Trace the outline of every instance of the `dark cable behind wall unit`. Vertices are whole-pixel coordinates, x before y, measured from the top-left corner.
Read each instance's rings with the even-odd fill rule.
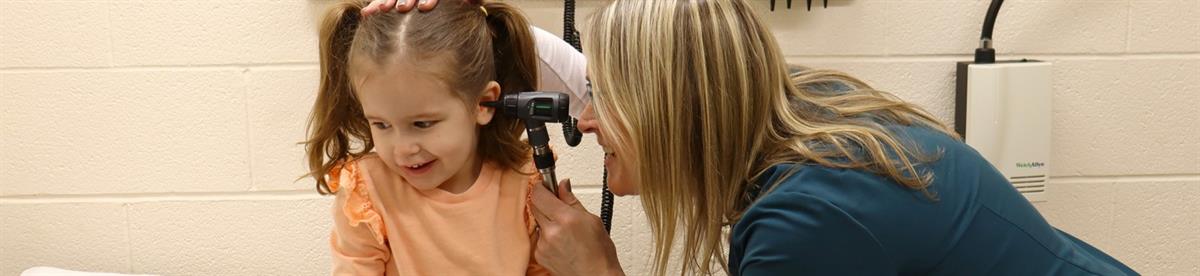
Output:
[[[806,4],[807,10],[811,11],[814,0],[806,0],[807,6]],[[775,10],[776,2],[778,1],[774,0],[770,0],[770,10],[773,11]],[[791,9],[793,0],[786,0],[786,5],[787,9]],[[829,0],[822,0],[824,8],[828,8],[828,4]]]
[[[563,39],[579,51],[582,51],[581,43],[578,30],[575,27],[575,0],[564,0],[564,24]],[[607,178],[607,168],[605,168],[603,173],[602,186],[602,199],[600,211],[600,217],[605,228],[605,230],[611,232],[611,224],[614,201],[614,196],[608,187]],[[571,120],[564,124],[564,133],[568,138],[568,145],[575,146],[579,144],[581,134],[576,127],[577,120]],[[586,85],[589,89],[588,94],[590,95],[591,84]]]

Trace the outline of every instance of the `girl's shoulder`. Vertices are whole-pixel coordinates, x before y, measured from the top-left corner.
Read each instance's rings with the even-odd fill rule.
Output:
[[[536,185],[541,185],[543,175],[538,172],[533,163],[528,163],[518,168],[503,168],[500,166],[492,166],[492,168],[500,171],[500,178],[499,182],[502,201],[515,203],[519,209],[523,214],[523,223],[525,227],[526,234],[533,235],[536,224],[531,207],[532,195],[533,189],[539,188]]]
[[[352,227],[357,227],[365,224],[370,231],[372,238],[381,243],[385,242],[387,230],[385,229],[381,215],[372,199],[372,193],[370,187],[373,182],[370,176],[372,169],[386,168],[378,156],[373,153],[340,161],[329,173],[329,179],[327,183],[331,191],[335,193],[337,198],[333,207],[335,216],[344,216],[345,222]]]
[[[506,168],[493,163],[489,166],[484,166],[490,169],[496,171],[494,175],[498,176],[497,184],[500,186],[502,196],[505,197],[509,196],[523,198],[530,198],[531,196],[533,185],[539,185],[542,181],[542,175],[538,173],[536,168],[532,163],[526,164],[518,168]]]
[[[344,159],[334,166],[329,173],[329,187],[331,191],[336,193],[342,189],[354,189],[359,188],[381,178],[378,175],[387,173],[388,169],[378,155],[374,153],[369,153],[361,156]]]

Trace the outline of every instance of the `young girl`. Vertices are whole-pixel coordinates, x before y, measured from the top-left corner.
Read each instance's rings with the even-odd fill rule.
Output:
[[[518,120],[501,116],[479,103],[497,100],[504,94],[536,89],[538,64],[529,23],[515,8],[503,3],[445,3],[434,11],[419,13],[386,13],[360,18],[365,1],[349,0],[331,7],[320,29],[321,75],[320,91],[310,118],[309,139],[306,144],[310,172],[322,194],[337,194],[333,208],[334,226],[331,239],[334,274],[359,275],[504,275],[547,274],[532,261],[534,219],[526,206],[533,182],[528,147],[520,138],[523,128]]]

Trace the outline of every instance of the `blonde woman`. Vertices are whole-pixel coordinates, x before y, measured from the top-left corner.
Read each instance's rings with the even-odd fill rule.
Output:
[[[734,275],[1128,275],[1136,272],[1092,246],[1050,226],[997,170],[929,113],[841,73],[808,69],[792,76],[773,37],[744,0],[616,0],[594,13],[585,43],[593,101],[582,113],[581,130],[596,134],[605,152],[611,190],[618,195],[640,195],[654,238],[653,275],[676,269],[685,275],[724,272]],[[540,230],[535,259],[556,275],[623,275],[614,246],[595,216],[581,208],[565,182],[557,196],[544,189],[535,189],[533,203]],[[673,255],[680,256],[677,266],[669,263]]]

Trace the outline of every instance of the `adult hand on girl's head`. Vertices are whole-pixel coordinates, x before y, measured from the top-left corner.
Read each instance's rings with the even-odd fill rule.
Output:
[[[538,239],[534,253],[535,260],[554,275],[624,275],[617,256],[614,245],[604,228],[600,219],[586,210],[571,191],[570,179],[560,181],[557,197],[541,185],[536,185],[533,192],[532,207],[538,226]]]
[[[377,13],[395,11],[395,12],[404,13],[411,11],[414,7],[423,12],[431,10],[437,5],[438,0],[374,0],[363,8],[361,12],[362,16],[369,16]]]

